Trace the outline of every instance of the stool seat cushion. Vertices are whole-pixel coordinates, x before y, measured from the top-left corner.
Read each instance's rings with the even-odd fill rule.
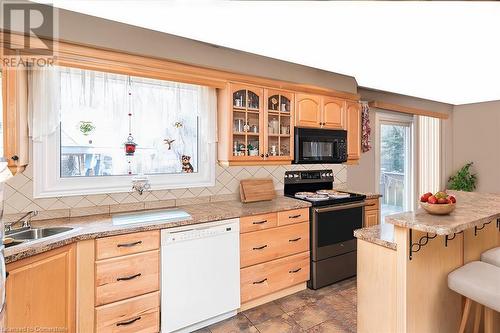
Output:
[[[488,263],[495,266],[500,267],[500,247],[496,247],[486,251],[485,252],[481,254],[481,261]]]
[[[448,275],[448,284],[449,288],[458,293],[491,309],[500,312],[500,268],[493,265],[477,261],[473,261],[455,270]]]

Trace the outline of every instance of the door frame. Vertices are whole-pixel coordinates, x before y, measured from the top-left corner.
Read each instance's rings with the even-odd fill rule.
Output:
[[[380,184],[380,151],[381,123],[388,124],[400,125],[409,127],[409,132],[408,143],[410,150],[409,158],[406,170],[409,170],[411,174],[407,175],[407,182],[411,188],[410,195],[406,202],[407,210],[412,211],[416,209],[416,205],[417,191],[416,187],[417,181],[417,164],[416,145],[417,121],[416,116],[387,111],[377,110],[375,113],[375,170],[375,188],[378,191]]]

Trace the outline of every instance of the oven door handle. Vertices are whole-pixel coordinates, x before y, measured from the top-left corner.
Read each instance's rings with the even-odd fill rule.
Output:
[[[321,213],[335,211],[347,209],[362,207],[366,206],[366,204],[365,202],[361,202],[359,203],[347,204],[341,205],[337,205],[329,207],[318,208],[314,208],[314,212],[317,213]]]

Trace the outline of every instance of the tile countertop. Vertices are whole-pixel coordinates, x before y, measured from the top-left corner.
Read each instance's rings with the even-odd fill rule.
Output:
[[[439,235],[447,235],[457,233],[467,229],[482,225],[500,217],[500,194],[451,191],[446,191],[450,194],[454,195],[457,199],[456,208],[451,214],[442,216],[428,214],[427,212],[420,208],[415,211],[402,213],[386,216],[385,222],[398,226]]]
[[[242,203],[236,200],[206,203],[193,205],[180,206],[174,208],[183,210],[190,214],[190,218],[181,221],[161,223],[157,222],[123,225],[113,225],[111,215],[97,215],[81,217],[33,221],[32,226],[36,228],[46,227],[65,226],[74,228],[73,230],[54,236],[5,248],[5,261],[9,263],[78,241],[122,234],[197,224],[260,214],[310,207],[308,202],[282,196],[278,196],[275,200],[251,203]]]
[[[356,238],[380,245],[393,250],[397,250],[397,246],[394,240],[394,225],[388,224],[382,224],[380,225],[376,225],[369,227],[355,230],[354,235]]]

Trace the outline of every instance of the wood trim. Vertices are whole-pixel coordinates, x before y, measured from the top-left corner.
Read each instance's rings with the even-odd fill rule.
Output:
[[[95,275],[95,267],[94,263],[95,257],[95,251],[94,240],[79,241],[76,246],[77,273],[76,290],[76,298],[77,302],[76,309],[76,324],[78,332],[93,332],[94,328],[94,297],[95,289],[94,285]]]
[[[143,56],[135,54],[59,41],[55,41],[56,64],[66,66],[105,71],[129,75],[144,76],[154,78],[209,86],[217,88],[224,88],[227,82],[234,81],[246,84],[258,85],[263,88],[282,89],[291,91],[325,95],[358,101],[361,95],[308,84],[302,84],[231,72],[153,57]],[[24,46],[24,36],[12,33],[11,40],[11,45]],[[31,43],[38,43],[41,41],[33,38]],[[3,42],[5,31],[0,37]]]
[[[421,109],[394,104],[381,101],[372,101],[367,104],[371,107],[375,108],[403,113],[415,115],[419,115],[443,119],[448,119],[448,114],[437,112]]]
[[[260,298],[255,299],[242,304],[238,312],[242,312],[247,310],[272,301],[288,296],[301,291],[307,289],[307,282],[303,282],[294,286],[266,295]]]

